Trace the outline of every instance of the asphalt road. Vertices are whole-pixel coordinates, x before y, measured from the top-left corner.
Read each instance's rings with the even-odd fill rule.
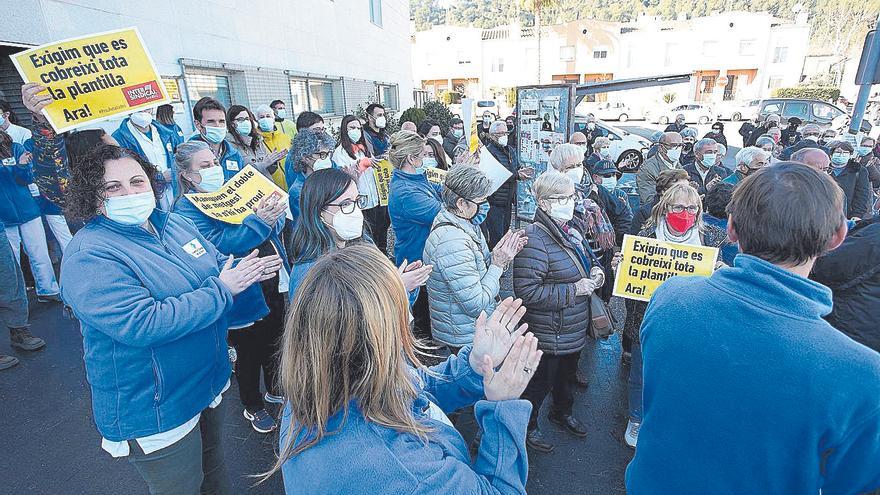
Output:
[[[16,367],[0,372],[0,400],[3,404],[0,443],[3,453],[0,465],[0,493],[19,494],[146,494],[146,486],[125,459],[113,459],[100,448],[100,437],[92,421],[90,395],[82,359],[82,340],[76,322],[62,318],[60,304],[31,304],[32,332],[48,341],[47,348],[34,354],[10,349],[7,338],[0,338],[0,354],[15,354],[22,362]],[[552,454],[531,453],[528,492],[535,494],[597,494],[624,493],[623,474],[633,452],[621,440],[626,421],[626,368],[621,366],[619,341],[616,335],[607,342],[593,343],[584,353],[580,366],[591,377],[592,385],[576,394],[575,414],[589,426],[589,435],[584,439],[574,438],[546,420],[546,405],[540,421],[544,432],[557,446]],[[277,441],[275,434],[262,435],[253,431],[242,415],[235,380],[220,406],[225,412],[226,435],[224,441],[228,469],[233,477],[236,493],[256,494],[283,493],[280,475],[257,487],[249,477],[271,466]]]

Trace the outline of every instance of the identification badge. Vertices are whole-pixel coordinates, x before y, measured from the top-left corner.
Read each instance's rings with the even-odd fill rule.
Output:
[[[41,194],[37,185],[33,183],[28,184],[28,186],[30,192],[33,197],[37,197]]]
[[[228,170],[235,171],[239,171],[240,168],[238,163],[236,161],[232,160],[226,160],[226,167]]]
[[[16,164],[16,160],[13,156],[2,160],[2,165],[5,166],[11,166]]]
[[[166,143],[166,149],[168,152],[172,152],[173,151],[171,143],[169,142],[170,143]]]
[[[206,254],[206,250],[201,244],[198,239],[194,239],[184,245],[183,244],[183,249],[189,254],[195,258],[198,258]]]

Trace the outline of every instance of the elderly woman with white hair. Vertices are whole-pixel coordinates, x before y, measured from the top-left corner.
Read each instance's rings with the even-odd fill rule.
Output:
[[[532,177],[534,171],[530,168],[519,168],[515,149],[508,142],[508,131],[506,122],[502,120],[495,120],[489,127],[487,137],[486,148],[500,164],[511,172],[512,176],[494,192],[488,199],[491,208],[484,226],[487,237],[488,246],[491,250],[501,239],[504,234],[510,227],[512,214],[512,205],[517,185],[517,179],[528,179]]]
[[[262,142],[270,152],[280,152],[284,155],[278,163],[278,169],[272,174],[272,178],[275,183],[285,191],[288,189],[284,174],[286,158],[286,154],[291,146],[291,138],[282,127],[282,123],[276,122],[273,110],[269,105],[261,104],[255,108],[254,113],[257,123],[257,128],[262,138]]]
[[[768,165],[771,157],[770,153],[761,148],[752,146],[741,149],[735,156],[736,171],[732,174],[725,178],[722,182],[729,183],[736,185],[748,176],[761,168]]]
[[[776,141],[771,135],[763,135],[756,139],[755,147],[761,148],[765,151],[771,155],[770,163],[774,163],[777,156],[779,155],[778,148]]]
[[[527,444],[536,451],[544,453],[551,452],[555,447],[543,435],[538,427],[538,415],[545,398],[549,392],[552,398],[549,419],[577,437],[584,437],[588,433],[585,425],[572,415],[573,397],[572,378],[577,371],[580,352],[586,344],[587,326],[590,320],[590,295],[604,284],[605,276],[590,248],[584,233],[586,227],[575,215],[575,207],[578,197],[571,173],[562,174],[551,171],[544,174],[535,181],[533,189],[538,207],[535,214],[535,221],[526,228],[528,242],[514,260],[513,275],[514,292],[527,309],[523,320],[538,339],[538,348],[543,351],[543,358],[522,397],[533,403],[528,427]]]
[[[434,220],[424,248],[423,263],[433,266],[427,285],[433,339],[448,346],[453,354],[473,341],[474,323],[481,313],[492,314],[499,292],[501,275],[527,240],[522,231],[508,231],[490,253],[480,228],[490,209],[487,197],[491,187],[491,181],[478,168],[457,164],[446,176],[441,194],[442,208]]]
[[[245,165],[251,165],[272,181],[274,175],[279,169],[279,161],[285,157],[286,150],[270,151],[263,141],[262,135],[258,129],[257,118],[246,107],[239,105],[232,105],[227,112],[227,126],[228,132],[226,138],[227,143],[239,152]]]

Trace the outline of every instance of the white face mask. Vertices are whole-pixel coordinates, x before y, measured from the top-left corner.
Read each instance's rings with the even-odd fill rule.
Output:
[[[667,157],[673,162],[678,162],[680,158],[682,152],[681,148],[673,148],[675,149],[671,149],[667,150]]]
[[[562,221],[568,221],[573,218],[574,210],[574,200],[568,199],[562,202],[552,203],[551,202],[549,215],[554,219]]]
[[[148,112],[137,112],[130,115],[131,122],[135,125],[139,127],[144,128],[149,127],[153,119],[152,115]]]
[[[359,128],[355,128],[353,129],[348,129],[347,134],[349,138],[349,139],[352,143],[356,143],[361,139],[362,133],[361,129]]]
[[[605,188],[606,190],[611,191],[615,189],[617,185],[617,179],[614,175],[609,177],[603,177],[602,180],[601,186]]]
[[[332,168],[332,159],[328,156],[327,158],[316,160],[312,167],[314,172],[315,171]]]
[[[432,139],[439,144],[443,145],[442,144],[442,140],[441,136],[437,135],[433,136],[431,136],[430,139]]]
[[[223,170],[220,166],[215,166],[207,168],[199,169],[198,172],[201,178],[201,181],[198,186],[202,191],[209,192],[214,192],[221,188],[225,180]]]
[[[498,138],[497,143],[502,147],[506,147],[508,143],[508,138],[506,135]]]
[[[573,180],[575,184],[580,184],[583,178],[584,174],[584,170],[583,166],[579,166],[565,171],[565,174]]]
[[[611,155],[611,151],[610,148],[604,147],[599,149],[599,156],[602,158],[606,160],[610,159]]]
[[[377,128],[381,129],[385,128],[385,127],[387,123],[386,117],[382,116],[375,119],[375,124]]]
[[[128,225],[141,225],[147,220],[155,208],[156,204],[154,193],[151,191],[141,193],[111,197],[104,200],[104,206],[107,218],[120,223]]]
[[[351,214],[345,214],[340,211],[334,214],[331,226],[339,238],[348,241],[361,237],[363,232],[363,224],[364,220],[363,213],[357,206]]]

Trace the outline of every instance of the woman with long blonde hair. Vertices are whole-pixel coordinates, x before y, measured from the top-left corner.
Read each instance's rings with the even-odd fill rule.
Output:
[[[528,470],[525,431],[532,405],[519,398],[542,357],[534,336],[526,333],[526,324],[516,328],[525,311],[519,300],[505,299],[489,319],[484,312],[476,321],[474,343],[430,370],[420,363],[408,325],[408,299],[397,270],[382,253],[370,245],[353,245],[322,256],[305,277],[288,314],[282,346],[281,379],[283,393],[288,399],[282,418],[279,459],[268,475],[282,469],[287,493],[325,494],[428,493],[524,493]],[[475,415],[484,432],[476,462],[471,461],[465,441],[451,424],[445,414],[475,403]]]

